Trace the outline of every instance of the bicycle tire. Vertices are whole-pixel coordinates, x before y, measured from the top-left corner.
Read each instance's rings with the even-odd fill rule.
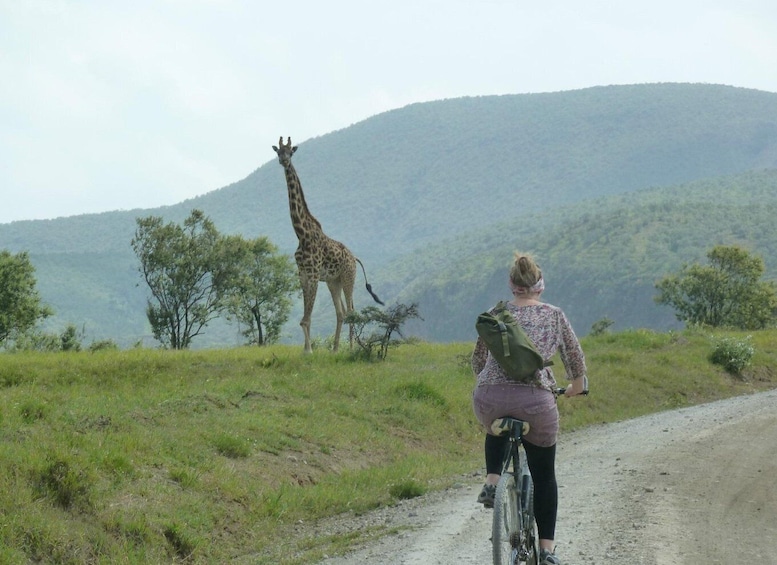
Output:
[[[538,534],[534,512],[534,486],[527,468],[522,469],[522,496],[521,500],[523,504],[523,524],[525,545],[528,555],[525,561],[526,565],[539,565],[539,545]]]
[[[516,547],[519,537],[519,495],[514,475],[510,473],[504,473],[500,478],[496,490],[495,496],[492,529],[492,548],[494,565],[516,565],[520,562],[517,560],[518,548]]]

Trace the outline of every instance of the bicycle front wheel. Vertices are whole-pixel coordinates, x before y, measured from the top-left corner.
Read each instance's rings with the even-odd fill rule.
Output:
[[[492,530],[492,539],[493,561],[494,565],[518,565],[518,553],[520,542],[519,493],[515,478],[511,473],[505,473],[501,476],[497,486],[495,496]]]

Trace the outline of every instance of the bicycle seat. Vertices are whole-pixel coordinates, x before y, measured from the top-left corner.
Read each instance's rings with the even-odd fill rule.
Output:
[[[503,418],[498,418],[491,423],[491,431],[493,434],[498,436],[506,434],[515,430],[520,432],[515,436],[519,438],[528,433],[530,429],[530,424],[525,421],[510,417],[501,417]]]

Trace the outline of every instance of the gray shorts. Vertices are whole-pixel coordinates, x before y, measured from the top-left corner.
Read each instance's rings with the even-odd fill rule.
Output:
[[[509,416],[529,422],[531,431],[524,437],[528,442],[541,447],[549,447],[556,444],[559,427],[559,416],[555,397],[550,391],[535,387],[503,384],[477,386],[474,391],[472,400],[474,413],[478,420],[485,428],[489,434],[491,422],[500,417]]]

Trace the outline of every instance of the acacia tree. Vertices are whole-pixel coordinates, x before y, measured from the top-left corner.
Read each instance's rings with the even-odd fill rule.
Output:
[[[654,298],[660,304],[674,306],[677,319],[688,324],[701,324],[715,327],[726,326],[743,329],[761,329],[774,324],[777,314],[777,288],[773,281],[760,281],[765,269],[762,258],[751,255],[745,250],[737,246],[716,246],[706,254],[710,264],[705,266],[697,264],[684,265],[678,273],[665,277],[655,285],[660,294]]]
[[[189,348],[191,342],[222,309],[219,281],[227,278],[225,272],[230,266],[223,252],[223,238],[202,211],[194,209],[181,226],[171,222],[164,225],[162,217],[137,218],[137,228],[132,242],[132,246],[141,263],[139,269],[151,292],[152,298],[148,300],[146,312],[154,337],[166,346],[175,349]]]
[[[276,342],[280,335],[281,328],[288,318],[292,303],[291,297],[294,292],[299,290],[299,282],[293,262],[289,256],[277,253],[277,248],[265,236],[252,240],[245,240],[239,237],[230,237],[224,242],[228,254],[236,259],[235,267],[229,274],[231,278],[223,285],[228,318],[236,320],[242,327],[241,333],[250,344],[262,345]]]
[[[373,351],[377,350],[377,359],[385,360],[390,347],[399,345],[401,341],[391,337],[395,333],[404,339],[401,329],[402,325],[410,319],[421,318],[417,303],[412,303],[411,305],[397,304],[384,310],[371,306],[366,307],[359,312],[353,311],[346,316],[345,321],[353,327],[353,336],[360,349],[360,355],[369,360],[372,356]],[[366,328],[377,326],[379,328],[366,335]]]
[[[21,334],[31,329],[40,321],[51,315],[52,311],[41,303],[41,299],[36,289],[36,280],[34,276],[34,268],[26,252],[21,252],[14,255],[4,249],[0,254],[0,343],[4,342],[10,337]]]

